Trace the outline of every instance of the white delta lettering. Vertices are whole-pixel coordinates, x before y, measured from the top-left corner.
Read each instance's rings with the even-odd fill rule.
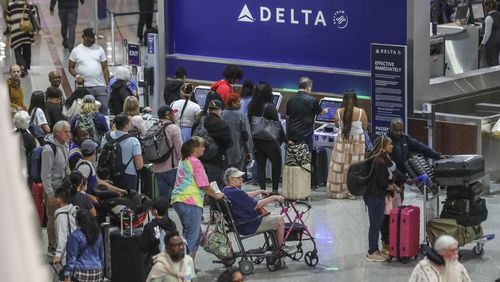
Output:
[[[274,18],[276,23],[287,23],[286,10],[285,8],[276,8],[274,11],[267,7],[261,5],[260,10],[260,22],[268,22]],[[299,14],[295,9],[289,9],[289,22],[292,24],[300,24],[302,20],[305,25],[309,25],[310,20],[310,16],[313,15],[313,11],[309,10],[301,9]],[[314,25],[316,26],[321,25],[326,27],[327,25],[324,15],[322,11],[315,12]]]

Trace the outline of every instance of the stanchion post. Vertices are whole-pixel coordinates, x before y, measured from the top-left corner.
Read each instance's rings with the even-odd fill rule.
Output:
[[[98,34],[98,20],[99,22],[98,17],[98,0],[94,0],[93,3],[94,1],[94,33],[97,34]]]
[[[112,55],[112,60],[113,66],[116,66],[115,55],[115,23],[114,19],[115,15],[114,12],[111,12],[111,45],[112,51],[111,49]]]

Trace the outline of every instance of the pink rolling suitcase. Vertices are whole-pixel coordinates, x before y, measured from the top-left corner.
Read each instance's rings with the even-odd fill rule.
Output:
[[[403,261],[410,258],[418,258],[419,250],[420,218],[420,212],[419,207],[413,206],[403,206],[391,210],[390,215],[389,238],[389,255],[390,259],[395,258]]]

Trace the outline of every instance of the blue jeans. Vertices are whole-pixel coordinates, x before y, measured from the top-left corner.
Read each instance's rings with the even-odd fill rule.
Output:
[[[372,253],[378,250],[379,235],[382,225],[384,219],[385,203],[385,197],[366,195],[362,197],[368,209],[369,219],[369,235],[368,233],[369,248],[368,253]]]
[[[185,142],[191,138],[192,132],[192,128],[188,127],[182,127],[181,130],[182,142]]]
[[[173,189],[175,184],[176,176],[177,169],[173,169],[162,173],[155,173],[155,176],[160,197],[165,198],[169,200],[171,199],[171,193]]]
[[[187,253],[191,255],[191,254],[197,250],[202,232],[201,226],[203,209],[197,206],[189,205],[182,203],[177,202],[173,204],[174,209],[178,216],[180,220],[183,227],[182,233],[184,237],[187,242]]]
[[[113,182],[113,185],[119,188],[127,190],[132,190],[137,191],[137,176],[128,174],[124,173],[121,178]]]

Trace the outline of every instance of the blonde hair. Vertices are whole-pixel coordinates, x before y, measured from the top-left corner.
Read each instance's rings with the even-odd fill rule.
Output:
[[[86,114],[84,113],[90,113],[97,112],[97,107],[95,103],[96,102],[83,102],[81,106],[80,113]]]
[[[137,98],[133,96],[128,96],[125,100],[123,106],[123,112],[130,116],[140,115],[139,108],[139,102]]]

